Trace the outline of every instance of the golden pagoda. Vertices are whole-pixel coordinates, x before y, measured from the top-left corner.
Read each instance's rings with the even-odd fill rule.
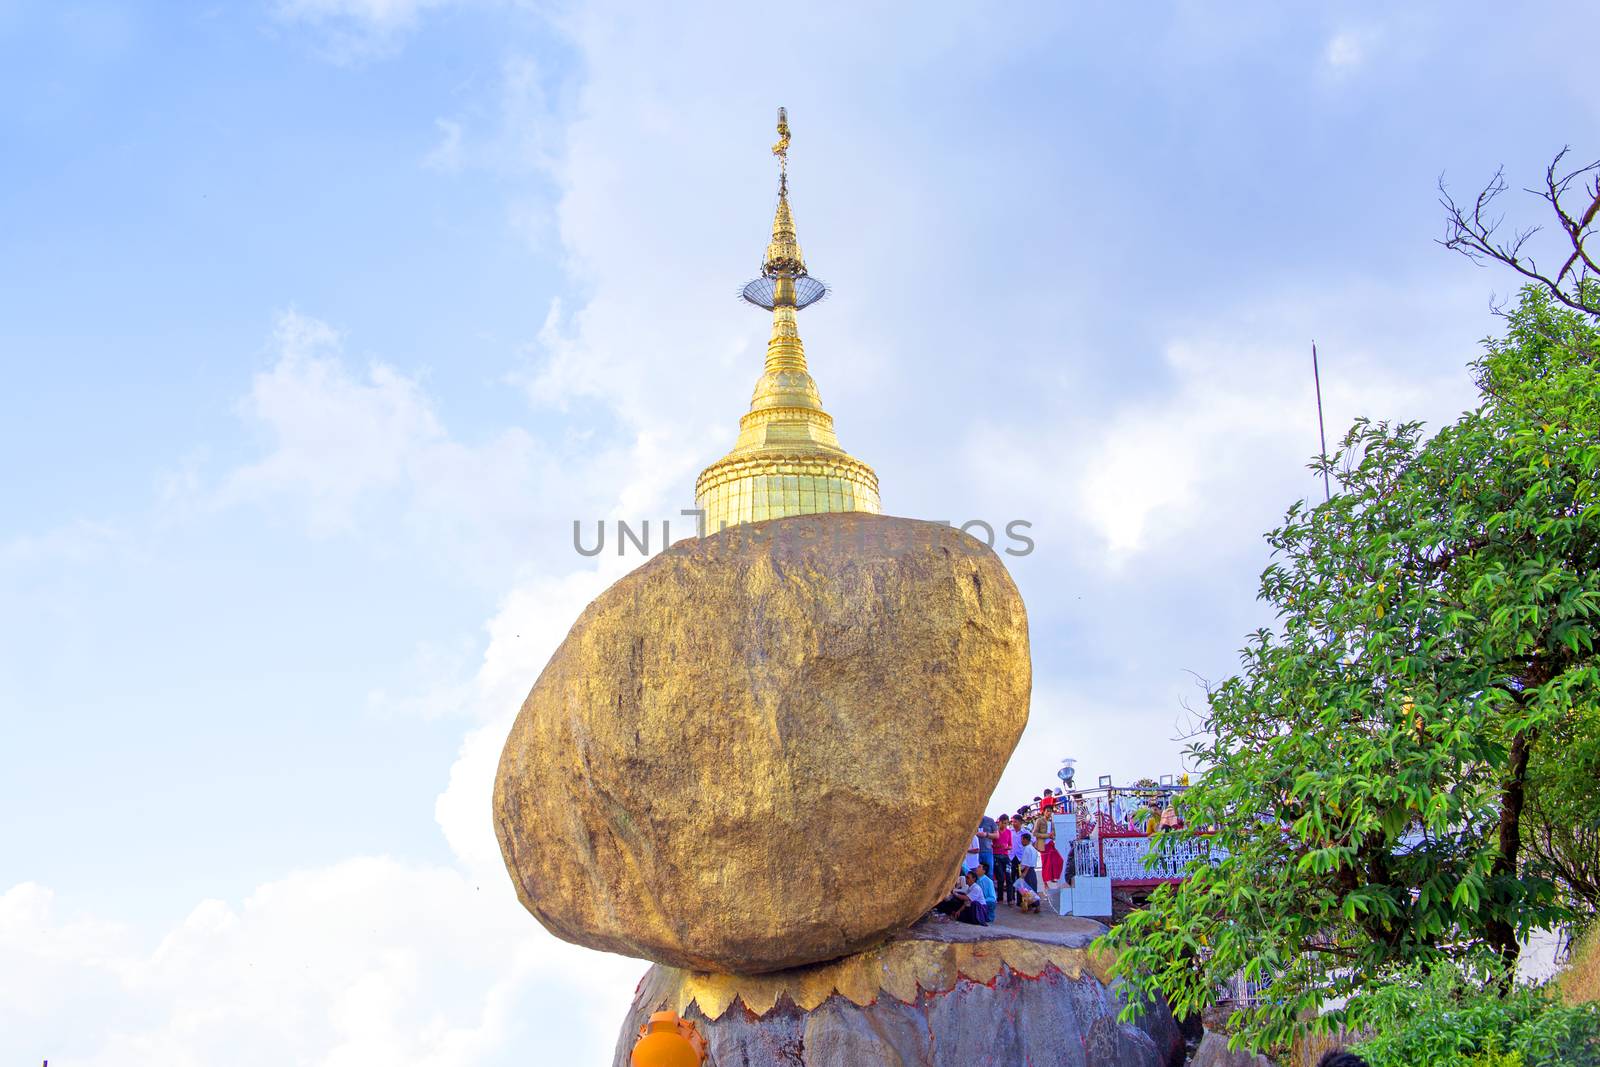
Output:
[[[700,473],[696,485],[696,504],[704,513],[704,532],[713,533],[732,525],[794,515],[851,511],[880,512],[877,475],[870,467],[846,453],[835,436],[832,417],[823,409],[815,382],[809,374],[796,323],[796,313],[826,296],[827,285],[808,275],[796,234],[787,194],[787,154],[790,138],[785,109],[778,109],[778,142],[771,148],[781,164],[778,203],[760,277],[745,286],[741,298],[774,314],[763,374],[754,389],[750,410],[741,418],[739,435],[730,453]]]

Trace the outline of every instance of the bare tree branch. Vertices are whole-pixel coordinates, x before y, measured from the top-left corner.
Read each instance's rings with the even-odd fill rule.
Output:
[[[1600,212],[1600,174],[1597,174],[1592,192],[1580,184],[1580,189],[1590,202],[1579,217],[1574,219],[1561,202],[1573,181],[1600,169],[1600,159],[1575,170],[1558,179],[1556,175],[1557,168],[1570,149],[1569,145],[1559,152],[1547,169],[1545,190],[1528,190],[1541,196],[1552,206],[1574,250],[1555,278],[1559,284],[1573,268],[1581,264],[1579,278],[1583,269],[1595,274],[1600,274],[1600,269],[1586,250],[1585,243]]]
[[[1600,283],[1600,267],[1586,244],[1600,222],[1600,160],[1561,174],[1561,165],[1571,149],[1565,146],[1548,165],[1543,188],[1525,190],[1548,202],[1572,251],[1553,276],[1541,271],[1529,248],[1529,242],[1543,228],[1534,226],[1502,233],[1506,216],[1496,213],[1496,201],[1508,187],[1501,167],[1468,206],[1456,203],[1441,177],[1438,185],[1446,218],[1446,233],[1440,244],[1478,263],[1499,262],[1545,288],[1563,306],[1600,317],[1600,298],[1595,295]],[[1577,207],[1566,202],[1576,185]]]

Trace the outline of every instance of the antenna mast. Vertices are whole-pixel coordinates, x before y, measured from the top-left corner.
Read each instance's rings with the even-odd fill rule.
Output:
[[[1325,502],[1331,502],[1331,491],[1327,466],[1327,452],[1319,369],[1316,342],[1312,340],[1313,368],[1321,450],[1321,458],[1323,462],[1323,477],[1325,489]]]

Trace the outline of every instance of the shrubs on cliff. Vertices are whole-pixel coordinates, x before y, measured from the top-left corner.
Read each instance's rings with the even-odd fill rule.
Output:
[[[1458,964],[1440,963],[1428,969],[1410,969],[1367,996],[1366,1022],[1374,1036],[1355,1047],[1372,1067],[1447,1067],[1458,1064],[1470,1067],[1600,1067],[1600,1004],[1566,1005],[1548,988],[1519,987],[1502,996],[1500,978],[1493,964],[1482,960]]]

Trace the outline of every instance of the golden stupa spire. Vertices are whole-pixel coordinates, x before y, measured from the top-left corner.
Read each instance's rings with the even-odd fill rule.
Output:
[[[877,477],[870,467],[848,455],[839,444],[808,368],[796,321],[797,312],[824,298],[828,287],[808,274],[798,240],[788,198],[787,163],[790,134],[785,109],[778,109],[778,141],[771,147],[780,167],[778,201],[760,277],[745,286],[741,295],[750,303],[772,311],[773,322],[762,376],[756,384],[749,412],[741,419],[739,437],[728,455],[701,473],[696,486],[697,506],[705,511],[705,531],[714,532],[728,525],[798,514],[880,510]]]

